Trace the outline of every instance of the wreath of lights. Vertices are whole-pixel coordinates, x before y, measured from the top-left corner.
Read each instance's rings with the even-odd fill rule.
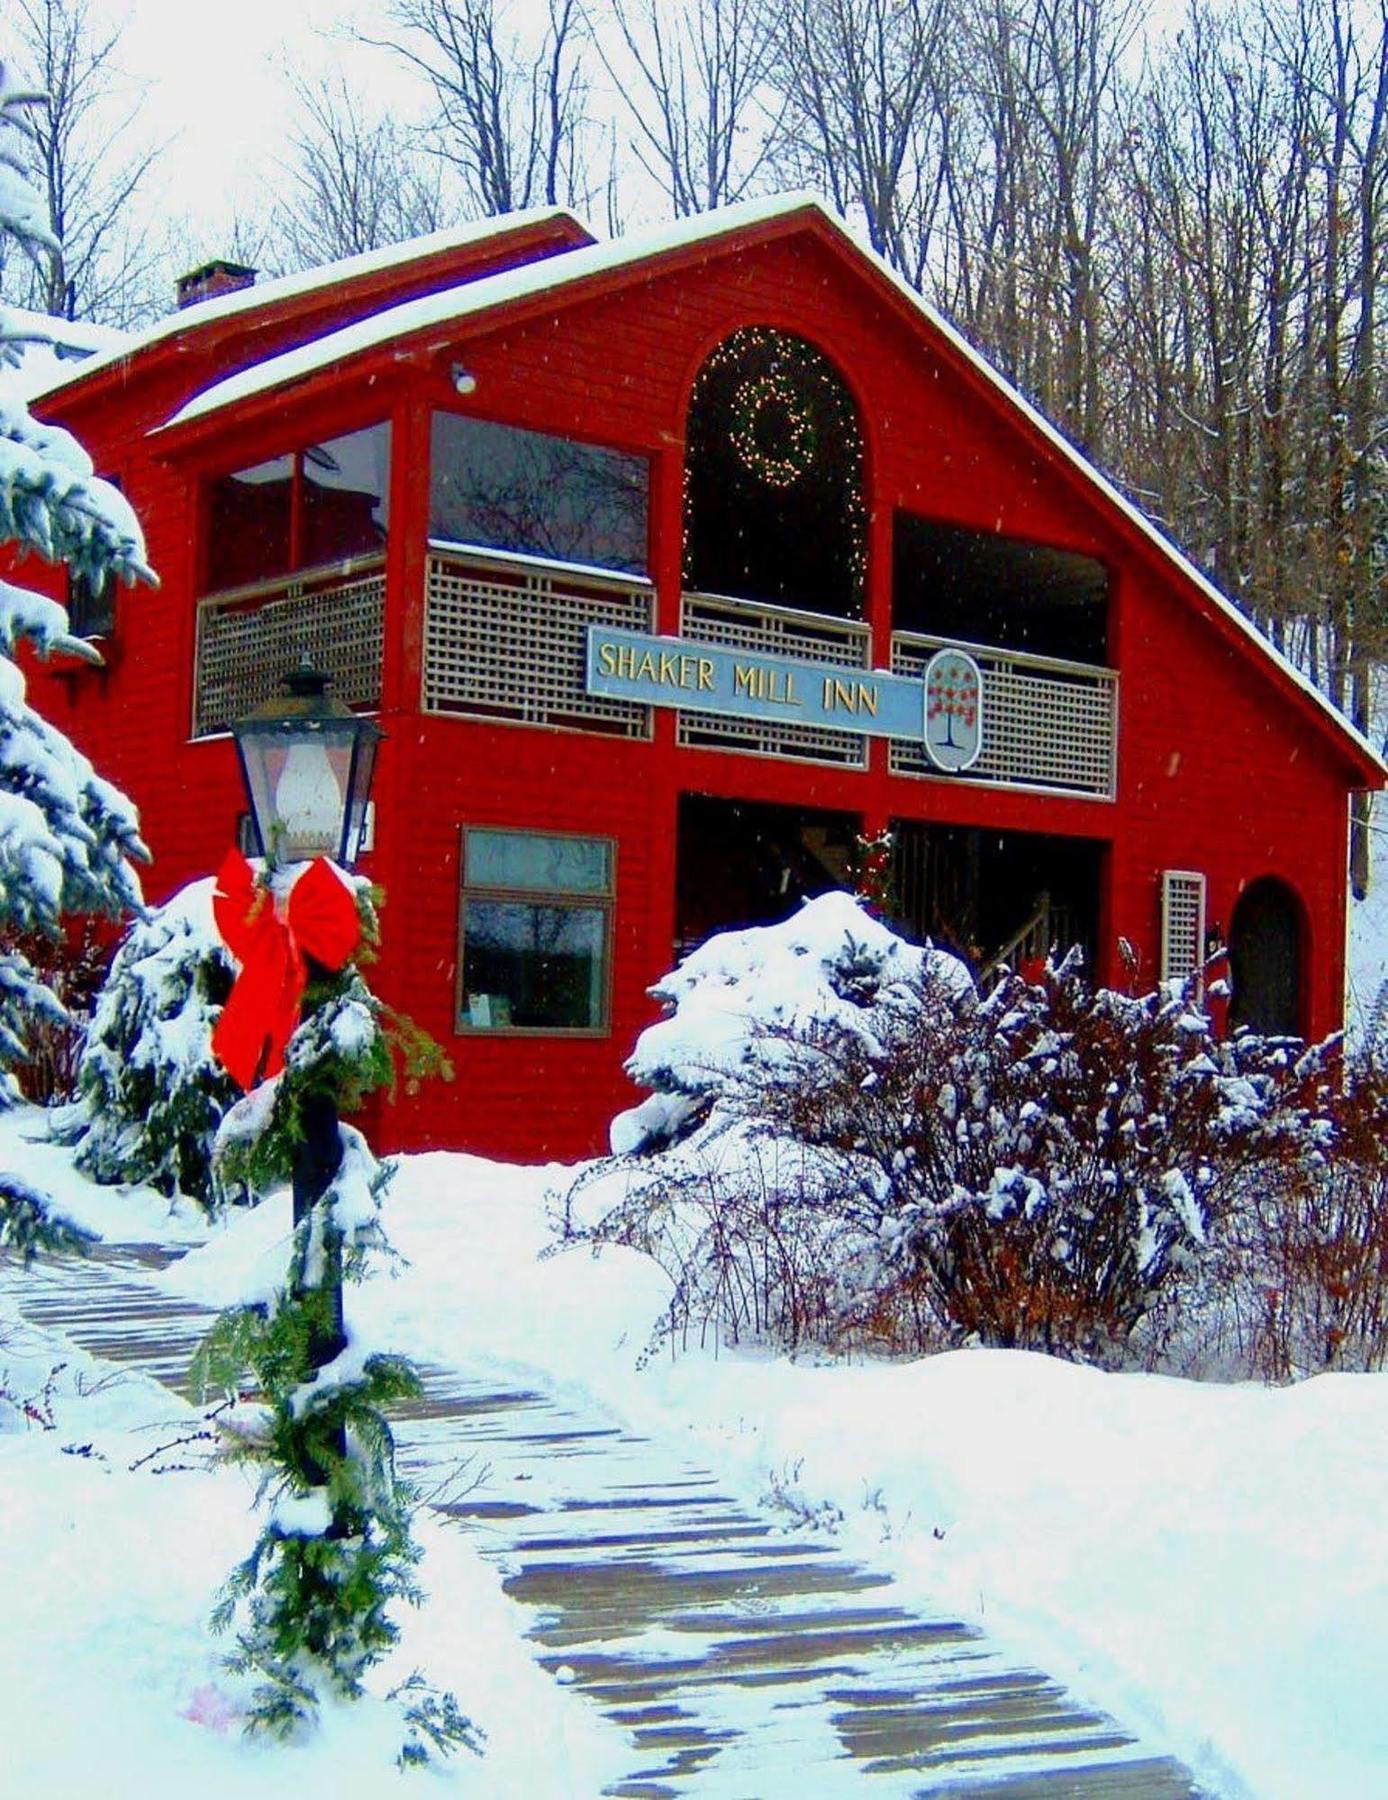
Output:
[[[796,484],[812,466],[818,441],[810,403],[787,376],[769,372],[747,378],[734,392],[731,402],[730,440],[743,465],[768,485],[785,490]],[[766,450],[758,441],[758,429],[766,407],[780,407],[788,423],[785,447],[775,452]]]
[[[848,573],[853,605],[862,602],[866,567],[867,511],[862,490],[862,444],[857,410],[835,368],[819,350],[793,336],[767,327],[745,327],[733,333],[711,353],[695,381],[691,409],[711,402],[728,422],[718,441],[759,474],[758,460],[749,461],[739,438],[745,435],[755,460],[763,456],[743,421],[741,403],[771,385],[779,402],[785,403],[784,385],[793,384],[794,404],[787,412],[792,421],[805,414],[802,469],[777,484],[763,476],[767,486],[786,494],[813,465],[822,435],[830,451],[831,469],[843,460],[839,503],[845,512],[849,538]],[[691,573],[691,546],[695,523],[688,463],[682,537],[682,564],[687,576]],[[761,373],[748,373],[748,364],[762,363]],[[763,390],[751,419],[768,396]],[[728,398],[726,389],[723,382],[737,382]]]

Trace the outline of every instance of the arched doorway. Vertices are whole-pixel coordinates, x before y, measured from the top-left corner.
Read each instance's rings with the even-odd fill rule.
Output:
[[[686,589],[789,606],[845,618],[862,617],[866,537],[862,438],[854,400],[836,369],[813,345],[786,333],[756,326],[735,332],[707,358],[693,386],[687,428],[684,575]]]
[[[1231,985],[1230,1024],[1266,1035],[1302,1035],[1302,933],[1300,905],[1291,889],[1276,878],[1266,877],[1252,883],[1240,897],[1233,911],[1228,946]]]

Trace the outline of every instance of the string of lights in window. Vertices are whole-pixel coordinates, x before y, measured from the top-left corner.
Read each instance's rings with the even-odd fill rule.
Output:
[[[852,539],[853,580],[861,588],[866,566],[866,509],[861,491],[862,445],[856,406],[836,369],[813,344],[769,327],[746,327],[735,332],[710,354],[699,373],[691,400],[691,411],[715,388],[744,372],[723,401],[728,445],[741,466],[768,488],[787,494],[806,479],[826,455],[848,465],[843,502]],[[687,504],[684,525],[685,562],[688,567],[691,511]]]

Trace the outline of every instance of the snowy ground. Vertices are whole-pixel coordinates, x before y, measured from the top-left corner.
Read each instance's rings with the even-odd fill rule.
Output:
[[[639,1365],[665,1280],[631,1251],[569,1252],[546,1259],[545,1189],[564,1172],[503,1167],[456,1154],[406,1158],[387,1202],[387,1223],[410,1268],[350,1297],[375,1338],[422,1358],[474,1368],[544,1370],[558,1388],[596,1394],[648,1435],[691,1443],[751,1499],[773,1496],[819,1516],[910,1584],[922,1599],[962,1611],[1092,1699],[1163,1735],[1217,1792],[1234,1797],[1368,1796],[1388,1791],[1388,1565],[1379,1513],[1388,1483],[1388,1376],[1327,1376],[1281,1392],[1104,1374],[1022,1354],[976,1351],[887,1366],[818,1366],[753,1355],[696,1351]],[[56,1439],[129,1433],[148,1408],[167,1418],[174,1404],[136,1384],[122,1397],[73,1402],[84,1422],[0,1437],[6,1468],[0,1540],[8,1623],[0,1712],[24,1695],[20,1719],[54,1711],[54,1693],[121,1726],[128,1758],[196,1777],[210,1795],[268,1792],[321,1771],[343,1794],[379,1793],[388,1747],[381,1717],[336,1718],[315,1751],[276,1755],[179,1717],[201,1692],[214,1715],[227,1684],[201,1628],[208,1597],[245,1527],[239,1478],[223,1472],[186,1481],[125,1476],[122,1448],[105,1464],[61,1455]],[[515,1614],[459,1538],[431,1532],[424,1580],[434,1596],[403,1661],[428,1667],[493,1734],[486,1765],[457,1768],[459,1792],[582,1797],[598,1793],[605,1740],[595,1721],[571,1717],[572,1697],[540,1680],[515,1639]],[[212,1304],[246,1291],[258,1266],[282,1252],[288,1204],[276,1200],[231,1222],[163,1279]],[[135,1206],[125,1238],[156,1236],[159,1202]],[[104,1734],[84,1730],[63,1754],[79,1774]],[[68,1201],[95,1225],[112,1195]],[[0,1119],[0,1162],[15,1125]],[[54,1795],[52,1780],[16,1789]]]
[[[153,1799],[196,1792],[201,1800],[297,1800],[311,1791],[356,1800],[443,1785],[462,1799],[513,1795],[558,1800],[597,1795],[630,1762],[625,1737],[538,1668],[521,1640],[521,1615],[464,1535],[426,1516],[420,1522],[422,1584],[435,1603],[401,1615],[403,1642],[369,1682],[378,1696],[419,1668],[440,1688],[451,1688],[488,1740],[483,1758],[462,1751],[430,1776],[398,1775],[394,1762],[403,1738],[399,1710],[379,1699],[327,1711],[321,1731],[291,1750],[243,1738],[239,1724],[249,1685],[221,1667],[227,1644],[209,1633],[207,1620],[214,1593],[254,1538],[250,1474],[210,1463],[196,1443],[132,1470],[130,1464],[202,1426],[201,1415],[147,1378],[116,1371],[18,1320],[0,1304],[0,1712],[0,1793],[6,1800]],[[0,1166],[17,1168],[58,1196],[66,1213],[114,1240],[190,1242],[207,1234],[153,1193],[95,1189],[69,1171],[63,1153],[28,1142],[37,1114],[0,1114]],[[159,1463],[193,1465],[160,1474]]]

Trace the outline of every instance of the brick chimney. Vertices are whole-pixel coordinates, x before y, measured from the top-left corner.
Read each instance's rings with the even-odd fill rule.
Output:
[[[224,259],[216,259],[179,277],[176,282],[176,300],[178,309],[182,309],[202,301],[248,288],[254,284],[257,272],[254,268]]]

